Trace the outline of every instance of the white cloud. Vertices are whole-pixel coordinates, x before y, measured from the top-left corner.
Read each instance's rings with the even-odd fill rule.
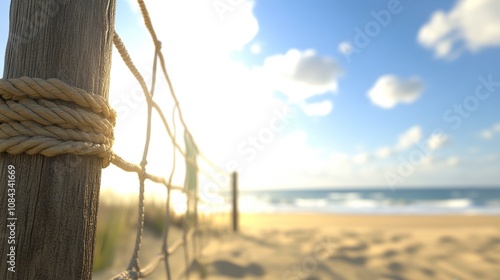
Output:
[[[261,52],[261,48],[260,44],[256,43],[253,43],[250,47],[250,49],[251,53],[256,54],[260,54]]]
[[[436,173],[436,170],[440,169],[453,167],[458,166],[461,162],[461,161],[460,157],[455,155],[443,158],[444,157],[436,157],[431,155],[427,155],[421,160],[422,167],[426,168],[428,172]]]
[[[338,87],[337,81],[342,73],[341,67],[333,58],[320,56],[313,50],[307,50],[302,52],[296,49],[292,49],[283,55],[277,55],[266,58],[262,69],[264,75],[267,80],[270,87],[288,96],[291,102],[299,102],[313,96],[336,91]]]
[[[338,47],[338,51],[343,54],[346,55],[350,54],[352,51],[353,47],[350,41],[344,41],[340,43]]]
[[[488,140],[493,138],[493,132],[490,130],[483,130],[482,132],[481,130],[480,136],[484,139]]]
[[[433,156],[429,155],[426,155],[422,158],[421,163],[424,167],[432,167],[436,162]]]
[[[392,75],[384,75],[377,80],[367,94],[371,101],[376,105],[387,109],[392,108],[399,103],[412,103],[418,99],[422,93],[424,88],[423,84],[419,78],[413,77],[407,80],[402,80]]]
[[[422,140],[423,136],[421,127],[417,125],[411,127],[402,133],[398,137],[397,142],[393,147],[387,146],[381,147],[375,150],[374,153],[379,159],[385,159],[390,157],[397,153],[408,149]],[[428,146],[431,150],[435,150],[442,147],[450,141],[447,135],[441,134],[433,134],[428,140]]]
[[[496,123],[493,127],[493,130],[496,132],[500,132],[500,123]]]
[[[325,116],[329,114],[332,110],[333,106],[332,102],[328,100],[321,101],[323,102],[310,103],[302,105],[302,108],[305,114],[311,116]]]
[[[158,37],[163,43],[162,49],[170,75],[188,126],[201,150],[205,155],[224,169],[230,160],[237,159],[244,169],[246,162],[239,153],[238,148],[242,141],[274,126],[283,128],[283,132],[275,131],[273,140],[287,135],[287,123],[293,123],[293,117],[282,122],[284,104],[274,96],[268,85],[262,82],[260,73],[245,65],[234,60],[231,55],[234,50],[247,49],[254,40],[259,28],[257,20],[253,13],[253,1],[244,1],[221,21],[209,0],[194,4],[183,1],[150,1],[146,1]],[[146,110],[145,101],[138,85],[118,55],[114,53],[111,76],[110,103],[120,113],[115,131],[116,139],[113,149],[127,160],[137,163],[141,160],[141,149],[133,149],[143,145]],[[143,22],[140,13],[136,13],[136,18],[116,27],[129,51],[132,58],[148,83],[152,79],[151,71],[154,48],[146,29],[131,33],[126,28],[143,26]],[[172,148],[164,143],[168,137],[156,114],[153,114],[153,134],[150,150],[154,151],[148,158],[150,172],[169,177],[165,173],[171,165]],[[117,180],[125,175],[108,167],[103,174],[103,185],[110,185],[124,189],[138,189],[135,180]],[[172,113],[172,103],[165,80],[158,78],[155,100],[163,109],[168,121]],[[175,183],[182,183],[182,165],[178,165],[179,171],[174,174]],[[181,126],[177,120],[178,143],[183,143]],[[278,122],[273,122],[279,114]]]
[[[486,140],[489,140],[495,137],[497,135],[495,134],[500,134],[500,122],[499,122],[486,129],[483,130],[479,133],[480,137]]]
[[[230,140],[228,130],[236,130],[233,137],[236,138],[249,133],[248,127],[264,127],[271,117],[261,113],[252,120],[248,117],[256,111],[270,112],[274,109],[281,110],[280,102],[272,97],[272,91],[260,81],[260,77],[251,69],[243,64],[234,61],[231,56],[231,51],[243,49],[254,40],[260,26],[254,14],[254,1],[242,1],[226,14],[225,18],[222,22],[211,1],[202,1],[195,4],[184,1],[161,1],[145,0],[159,40],[163,42],[162,48],[172,82],[186,119],[194,135],[200,142],[201,147],[215,148],[226,145],[221,139]],[[151,68],[154,51],[152,42],[146,29],[142,30],[138,39],[135,32],[131,35],[127,33],[125,27],[144,25],[136,0],[129,0],[130,5],[136,12],[135,22],[116,27],[129,50],[132,58],[147,81],[151,80]],[[138,88],[137,83],[123,74],[128,72],[118,56],[114,56],[110,94],[110,98],[119,101],[134,88]],[[172,102],[168,98],[168,90],[164,81],[159,79],[160,84],[157,90],[161,92],[154,97],[160,105],[167,107]],[[129,102],[122,102],[127,108]],[[131,111],[138,111],[133,107]]]
[[[272,109],[282,109],[283,104],[272,97],[271,85],[278,84],[277,88],[293,100],[297,100],[297,106],[312,115],[325,115],[334,105],[328,101],[304,105],[308,97],[337,90],[337,81],[343,69],[332,59],[318,55],[313,51],[292,50],[285,54],[268,58],[263,68],[256,71],[232,60],[230,51],[250,47],[258,30],[258,23],[254,17],[251,2],[246,1],[235,9],[221,22],[210,2],[199,10],[186,3],[163,1],[147,1],[159,37],[163,42],[163,48],[171,76],[187,121],[202,151],[223,168],[233,156],[242,166],[242,184],[250,187],[301,186],[319,186],[334,182],[338,185],[380,185],[385,183],[381,172],[383,165],[377,165],[377,169],[371,169],[374,156],[384,158],[398,151],[393,147],[384,147],[373,153],[359,150],[351,154],[335,151],[326,151],[310,147],[305,133],[299,132],[289,136],[276,133],[274,140],[259,151],[254,162],[248,162],[238,154],[237,148],[242,140],[256,135],[273,120]],[[134,133],[131,137],[128,131],[144,131],[145,110],[140,106],[131,110],[141,118],[129,118],[117,126],[117,142],[115,147],[119,154],[136,153],[131,161],[140,162],[140,149],[129,149],[143,144],[144,133]],[[121,34],[140,70],[149,69],[153,49],[146,33],[143,38],[137,38]],[[153,125],[154,135],[151,149],[155,151],[150,159],[152,172],[167,170],[171,159],[162,155],[172,155],[171,150],[163,147],[164,132],[159,132],[159,123]],[[131,74],[122,75],[124,68],[114,57],[111,98],[120,101],[131,93],[137,85],[132,83]],[[398,146],[407,147],[421,139],[420,127],[410,129],[398,141]],[[155,96],[162,107],[172,103],[165,96],[164,84]],[[122,184],[115,179],[124,177],[123,173],[111,176],[107,168],[102,178],[113,184]],[[270,78],[262,83],[262,70],[266,70]],[[164,160],[166,164],[156,164],[157,157]],[[147,81],[152,77],[145,74]],[[177,181],[182,182],[182,175]],[[390,165],[393,161],[383,163]]]
[[[251,174],[262,174],[254,178],[256,184],[264,175],[269,185],[273,182],[269,179],[280,179],[284,187],[301,187],[305,185],[312,186],[361,186],[376,186],[386,185],[384,174],[388,172],[399,172],[402,162],[400,156],[392,156],[396,153],[402,153],[402,157],[409,161],[418,159],[418,163],[414,166],[416,171],[406,178],[402,185],[406,186],[440,184],[463,184],[463,176],[457,176],[464,158],[459,154],[442,157],[437,156],[431,153],[409,159],[407,155],[403,155],[404,151],[398,151],[395,147],[386,146],[378,149],[373,152],[365,151],[360,151],[352,153],[346,153],[339,151],[325,150],[307,145],[306,134],[298,134],[283,142],[276,143],[272,151],[266,151],[263,159],[253,165]],[[493,176],[499,170],[491,168],[489,172],[480,167],[480,171],[472,169],[470,171],[474,176],[466,175],[468,182],[494,182],[498,176]],[[418,139],[422,140],[415,125],[403,134],[400,142],[409,143],[414,142]],[[386,156],[391,156],[391,160],[380,160]],[[484,177],[479,177],[478,174],[484,174]],[[265,171],[273,169],[272,173]],[[295,153],[290,153],[291,149]]]
[[[450,141],[449,136],[448,136],[444,134],[432,134],[429,138],[427,142],[427,145],[431,151],[434,151],[439,149],[448,144],[449,144]]]
[[[404,150],[409,148],[415,144],[417,144],[422,138],[422,131],[420,126],[413,126],[399,136],[397,146],[396,144],[396,149],[399,150]]]
[[[332,152],[326,161],[327,165],[327,166],[338,167],[345,166],[349,164],[351,156],[350,155],[346,153],[336,152]]]
[[[446,159],[446,162],[445,162],[447,166],[457,166],[460,162],[460,158],[457,156],[453,156]]]
[[[174,50],[176,54],[181,54],[190,53],[196,56],[198,53],[201,56],[207,53],[219,54],[232,50],[240,50],[252,40],[258,32],[259,28],[258,22],[253,13],[253,8],[255,4],[254,0],[243,0],[235,7],[227,12],[224,21],[220,18],[218,12],[214,7],[212,1],[199,1],[195,4],[185,1],[160,1],[146,0],[146,5],[150,14],[156,32],[160,35],[165,35],[158,38],[164,42],[163,51]],[[132,9],[136,11],[138,16],[137,21],[138,25],[143,23],[136,0],[129,0]],[[143,31],[147,35],[147,29]]]
[[[272,143],[263,150],[259,152],[258,158],[253,161],[246,163],[242,168],[241,174],[242,182],[242,187],[268,186],[277,187],[275,186],[295,187],[309,185],[307,186],[322,184],[320,175],[330,168],[336,166],[342,166],[345,159],[340,155],[336,155],[336,159],[328,159],[320,149],[310,147],[307,143],[307,134],[302,131],[295,131],[295,132]]]
[[[363,164],[367,162],[368,162],[369,158],[370,158],[368,154],[366,153],[360,153],[358,154],[353,156],[352,158],[352,162],[356,164]]]
[[[422,26],[418,35],[418,42],[429,49],[433,49],[437,57],[451,59],[457,56],[466,49],[474,53],[488,47],[500,46],[500,1],[496,0],[459,0],[450,12],[437,11],[433,14],[429,22]]]
[[[480,148],[475,146],[471,146],[473,147],[469,147],[467,150],[468,153],[471,154],[478,154],[480,152]]]
[[[365,151],[362,146],[357,147],[356,152],[346,153],[339,151],[324,150],[308,146],[304,136],[296,138],[292,145],[278,144],[276,148],[281,151],[281,156],[271,158],[279,158],[288,159],[282,164],[288,167],[272,176],[283,176],[293,185],[315,184],[324,185],[334,182],[338,185],[350,186],[366,184],[364,186],[382,185],[386,184],[384,174],[389,171],[399,172],[402,163],[401,158],[411,162],[418,159],[414,173],[405,179],[405,185],[411,185],[415,183],[429,184],[442,177],[455,182],[460,182],[459,180],[453,181],[450,176],[462,162],[460,155],[454,155],[446,157],[436,157],[433,152],[425,153],[425,147],[413,145],[420,143],[428,146],[430,150],[435,151],[450,142],[448,135],[436,132],[424,139],[421,126],[415,125],[400,134],[394,146],[383,146],[373,151]],[[277,162],[267,158],[255,165],[263,172],[267,169],[277,170],[274,166],[281,166]],[[290,174],[286,176],[285,170],[294,170]],[[293,155],[289,154],[290,149],[294,151]],[[420,156],[415,156],[417,149]],[[259,174],[257,171],[252,174]]]
[[[485,164],[493,162],[497,160],[499,156],[492,154],[489,155],[483,156],[478,158],[477,161],[480,164]]]
[[[403,133],[399,135],[397,143],[394,147],[385,146],[377,149],[374,153],[377,157],[381,159],[385,159],[393,155],[394,153],[406,150],[414,145],[418,143],[422,140],[422,130],[420,126],[416,125],[411,127]],[[450,140],[449,136],[441,133],[433,133],[427,140],[427,147],[432,151],[437,150],[449,144]]]
[[[380,158],[383,159],[387,158],[391,156],[393,152],[391,148],[389,147],[381,147],[375,151],[375,155]]]

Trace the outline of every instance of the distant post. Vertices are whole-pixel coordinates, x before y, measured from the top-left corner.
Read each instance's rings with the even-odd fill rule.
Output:
[[[232,179],[232,220],[233,232],[237,232],[239,228],[238,213],[238,176],[237,172],[233,172],[231,175]]]

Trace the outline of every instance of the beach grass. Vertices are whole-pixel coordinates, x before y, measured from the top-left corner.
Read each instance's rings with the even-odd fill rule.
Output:
[[[136,231],[138,222],[137,215],[137,205],[126,203],[119,204],[101,203],[99,207],[95,242],[93,271],[97,272],[110,267],[115,259],[118,248],[125,238],[130,235],[130,232]],[[144,228],[156,236],[161,237],[165,230],[166,214],[166,205],[146,201],[145,205]],[[171,225],[180,228],[185,224],[185,216],[181,213],[175,213],[171,207],[170,212],[171,216]]]
[[[97,222],[94,256],[93,271],[99,271],[111,266],[115,256],[117,248],[122,239],[126,236],[129,231],[132,230],[130,219],[130,215],[134,209],[130,206],[126,205],[115,205],[101,204],[98,215]]]

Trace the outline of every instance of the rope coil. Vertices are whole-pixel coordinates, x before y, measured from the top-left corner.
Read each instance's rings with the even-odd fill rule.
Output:
[[[94,155],[103,158],[103,167],[107,167],[114,157],[111,150],[114,140],[114,134],[113,130],[116,122],[116,114],[103,97],[73,87],[57,79],[44,79],[23,77],[10,79],[0,79],[0,152],[6,152],[13,155],[24,153],[31,155],[39,154],[49,157],[63,154]],[[53,103],[53,100],[61,100],[74,106]]]

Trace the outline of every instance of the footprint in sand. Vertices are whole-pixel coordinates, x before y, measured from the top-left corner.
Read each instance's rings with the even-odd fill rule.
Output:
[[[392,262],[387,265],[388,269],[389,269],[394,272],[403,272],[401,271],[405,270],[405,266],[402,263],[398,262]]]
[[[458,240],[456,238],[449,236],[444,236],[439,239],[439,243],[450,244],[454,243],[458,243]]]
[[[393,243],[397,243],[403,240],[407,239],[411,237],[411,235],[409,234],[403,233],[405,234],[400,234],[394,235],[391,239],[391,240]]]
[[[420,270],[421,272],[429,277],[433,277],[437,274],[436,273],[433,269],[427,268],[420,268]]]
[[[444,236],[438,239],[437,246],[441,246],[441,247],[450,249],[455,250],[464,249],[464,244],[458,239],[454,237],[450,236]]]
[[[389,249],[385,251],[382,255],[383,258],[390,258],[395,256],[399,254],[398,253],[396,250],[392,249]]]
[[[369,248],[368,244],[362,241],[356,240],[347,240],[342,243],[346,244],[337,248],[337,253],[329,258],[333,261],[335,260],[340,261],[354,265],[363,266],[368,262],[367,256],[364,256],[365,251]]]
[[[385,240],[383,232],[379,231],[375,231],[368,234],[368,239],[371,244],[381,244],[385,242]]]
[[[407,254],[414,254],[418,253],[419,250],[423,247],[422,244],[416,243],[414,244],[412,244],[406,247],[404,250]]]
[[[369,248],[368,247],[367,243],[362,242],[358,242],[355,244],[343,246],[340,246],[338,249],[339,253],[352,252],[360,252],[365,251]]]
[[[264,269],[259,265],[255,263],[251,263],[246,266],[241,266],[237,264],[228,261],[222,260],[218,260],[220,261],[215,261],[212,265],[215,269],[218,275],[222,275],[234,278],[242,278],[248,276],[263,276],[265,273]]]
[[[232,253],[231,251],[231,255],[236,258],[240,257],[242,253],[241,251],[233,251]]]

